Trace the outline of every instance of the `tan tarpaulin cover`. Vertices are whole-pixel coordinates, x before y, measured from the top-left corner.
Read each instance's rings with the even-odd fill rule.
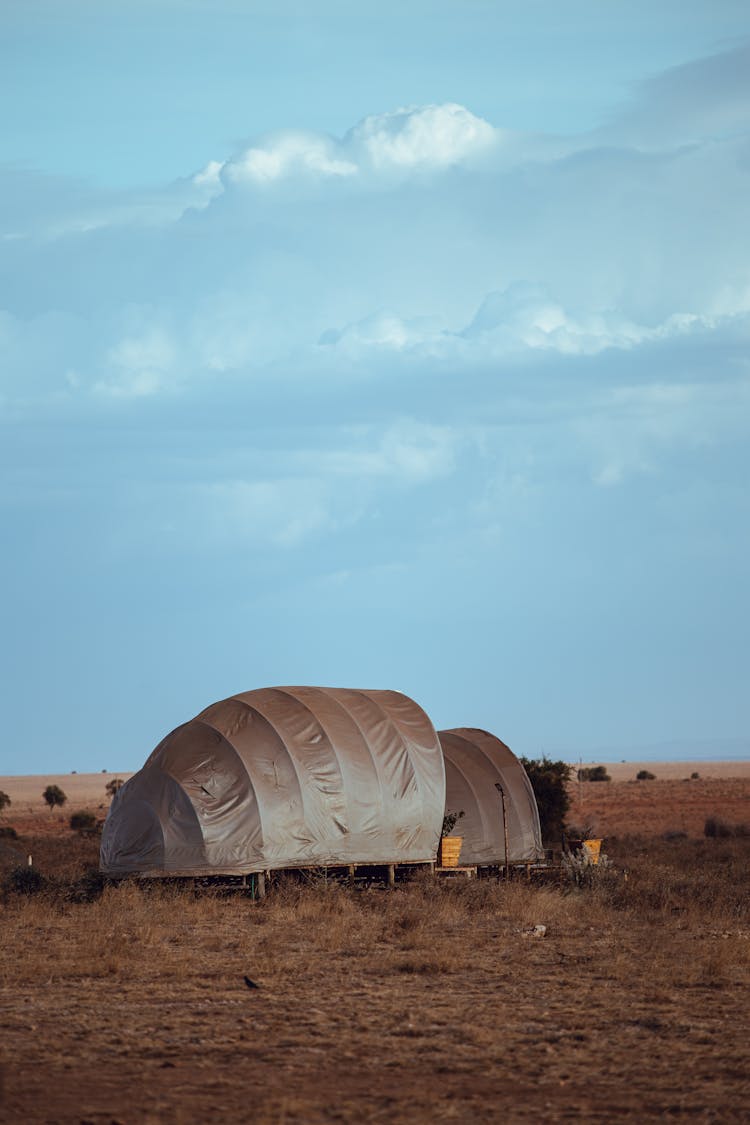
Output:
[[[111,874],[238,874],[289,867],[431,861],[439,841],[445,794],[444,764],[438,737],[428,717],[414,701],[397,692],[305,687],[256,689],[218,702],[170,733],[114,798],[102,835],[101,870]]]
[[[505,744],[489,732],[471,728],[460,728],[438,732],[445,759],[446,781],[446,812],[464,811],[465,816],[459,819],[451,834],[464,837],[459,862],[463,865],[493,865],[506,863],[501,796],[496,787],[499,783],[504,790],[508,837],[508,863],[531,861],[543,858],[540,824],[535,797],[527,775],[519,760]]]

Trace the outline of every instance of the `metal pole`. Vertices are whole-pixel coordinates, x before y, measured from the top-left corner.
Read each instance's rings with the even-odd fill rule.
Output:
[[[501,803],[503,828],[504,844],[504,856],[505,862],[504,866],[506,880],[509,872],[508,862],[509,848],[505,796],[503,787],[498,781],[494,784],[500,795]]]

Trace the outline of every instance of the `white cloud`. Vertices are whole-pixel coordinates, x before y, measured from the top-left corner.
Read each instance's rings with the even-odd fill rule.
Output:
[[[462,163],[474,156],[484,153],[498,143],[501,136],[500,131],[461,105],[448,104],[401,108],[391,112],[367,117],[352,129],[344,138],[344,147],[360,154],[360,160],[378,170],[443,168]]]
[[[449,104],[402,108],[362,119],[341,141],[319,133],[287,130],[266,137],[221,165],[213,160],[194,181],[214,184],[219,174],[225,183],[265,185],[296,177],[345,178],[384,173],[442,169],[466,162],[491,150],[502,139],[502,132],[461,105]]]
[[[195,174],[192,178],[192,182],[197,186],[201,188],[207,188],[210,190],[221,190],[221,172],[223,165],[221,161],[210,160],[202,170]]]
[[[503,290],[490,293],[484,298],[470,322],[457,332],[435,317],[404,319],[393,313],[377,313],[337,330],[332,328],[322,334],[319,342],[349,360],[386,353],[460,361],[467,364],[537,352],[548,352],[563,355],[595,355],[608,349],[630,350],[643,344],[709,332],[720,327],[722,322],[750,312],[748,296],[733,291],[718,294],[714,306],[727,312],[704,315],[693,312],[675,312],[656,324],[647,325],[630,320],[612,309],[569,310],[540,285],[518,281]]]
[[[8,317],[0,327],[6,394],[28,403],[43,395],[82,399],[87,392],[125,400],[221,388],[315,380],[320,386],[366,380],[405,383],[415,370],[436,380],[457,370],[502,369],[509,363],[601,355],[722,334],[738,339],[750,308],[750,271],[741,234],[747,217],[748,173],[746,142],[732,136],[653,152],[593,145],[591,135],[528,147],[458,104],[404,108],[367,117],[339,140],[318,133],[284,132],[265,137],[225,163],[213,159],[191,178],[158,192],[108,200],[59,188],[61,208],[38,225],[67,232],[58,241],[38,238],[5,243]],[[42,213],[46,179],[10,176],[8,194],[14,226],[30,188]],[[736,68],[719,102],[745,81]],[[134,321],[127,314],[132,307],[147,311]]]
[[[341,329],[329,329],[320,336],[319,345],[332,347],[353,357],[367,350],[398,351],[425,344],[429,340],[439,340],[443,331],[437,319],[428,317],[406,320],[393,313],[380,311],[348,325]]]
[[[311,175],[325,177],[348,177],[358,172],[356,165],[341,156],[337,142],[321,134],[292,131],[286,131],[274,135],[251,147],[223,165],[222,175],[229,184],[251,183],[262,185],[297,175]]]

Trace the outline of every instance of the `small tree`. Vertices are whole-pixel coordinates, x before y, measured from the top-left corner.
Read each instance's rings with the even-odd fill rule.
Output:
[[[116,794],[123,784],[122,779],[117,778],[113,778],[106,784],[105,789],[106,794],[112,799]]]
[[[12,802],[10,796],[6,793],[0,790],[0,813],[2,813],[5,808],[11,805]]]
[[[647,780],[655,780],[655,774],[647,770],[643,769],[638,771],[636,775],[636,780],[640,781]]]
[[[67,800],[66,794],[57,785],[48,785],[43,793],[43,798],[50,808],[50,810],[57,806],[62,806]]]
[[[570,805],[570,799],[566,788],[573,768],[563,761],[552,761],[545,756],[540,759],[520,759],[533,788],[539,813],[543,841],[559,842],[563,831],[565,818]]]

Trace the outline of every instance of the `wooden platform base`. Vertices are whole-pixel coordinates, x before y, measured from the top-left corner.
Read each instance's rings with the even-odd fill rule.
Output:
[[[450,878],[465,878],[469,879],[477,877],[477,866],[438,867],[433,868],[435,876]]]

